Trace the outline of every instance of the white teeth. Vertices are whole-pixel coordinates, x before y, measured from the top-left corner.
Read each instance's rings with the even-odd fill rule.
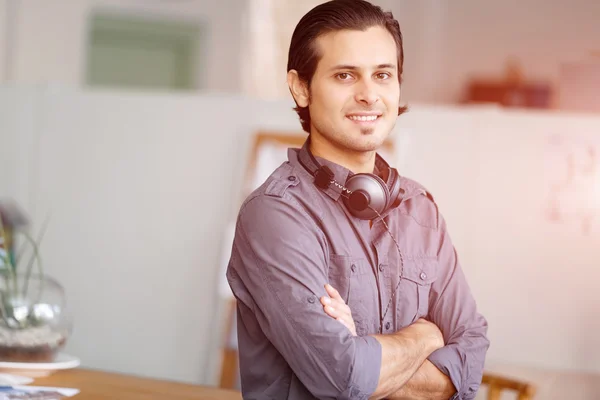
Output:
[[[374,116],[349,116],[348,118],[352,120],[359,121],[373,121],[377,119],[377,116],[373,115]]]

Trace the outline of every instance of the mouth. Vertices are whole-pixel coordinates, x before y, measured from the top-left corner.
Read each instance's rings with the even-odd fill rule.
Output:
[[[376,123],[380,118],[382,114],[350,114],[345,117],[354,123],[362,125],[368,125]]]

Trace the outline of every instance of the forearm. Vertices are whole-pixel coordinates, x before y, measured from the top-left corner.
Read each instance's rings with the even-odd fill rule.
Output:
[[[421,323],[416,323],[390,335],[379,335],[373,336],[380,342],[382,349],[382,359],[378,385],[376,391],[372,394],[371,399],[376,399],[387,398],[401,389],[411,378],[431,353],[444,344],[434,335],[427,334],[428,328]]]
[[[448,376],[443,373],[434,365],[430,361],[426,359],[417,370],[415,373],[401,389],[391,395],[386,399],[393,400],[406,400],[410,399],[415,400],[445,400],[449,399],[456,393],[456,389]]]

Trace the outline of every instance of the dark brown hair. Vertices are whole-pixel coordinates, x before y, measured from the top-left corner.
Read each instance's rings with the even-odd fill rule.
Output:
[[[332,0],[317,6],[304,15],[297,25],[293,33],[289,50],[287,71],[296,70],[300,79],[310,87],[311,81],[321,57],[315,46],[315,42],[318,37],[324,34],[341,30],[357,30],[364,31],[371,27],[378,26],[385,27],[393,37],[397,46],[398,69],[398,77],[400,85],[402,75],[404,58],[402,36],[398,22],[393,16],[391,12],[384,12],[380,7],[363,0]],[[302,127],[306,132],[310,133],[311,120],[308,107],[299,107],[293,109],[298,113]],[[408,107],[399,107],[398,115],[404,113]]]

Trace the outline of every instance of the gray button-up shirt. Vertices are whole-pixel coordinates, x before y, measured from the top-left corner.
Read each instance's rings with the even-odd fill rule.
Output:
[[[314,185],[314,178],[299,162],[309,160],[306,145],[301,149],[289,149],[287,161],[274,171],[264,184],[249,196],[240,209],[227,277],[237,301],[238,342],[242,392],[245,399],[367,399],[377,387],[382,357],[382,347],[372,334],[390,334],[407,326],[420,318],[426,318],[436,324],[442,331],[446,345],[427,358],[450,378],[457,390],[456,399],[473,399],[480,385],[485,357],[489,345],[486,320],[478,312],[443,219],[429,193],[414,181],[402,177],[403,203],[382,216],[399,244],[402,258],[381,220],[367,221],[352,217],[342,202],[340,188],[332,184],[325,192]],[[352,311],[358,336],[353,337],[348,329],[325,313],[319,299],[326,294],[324,286],[327,282],[337,289]],[[319,157],[319,162],[330,167],[337,182],[345,182],[352,172]]]

